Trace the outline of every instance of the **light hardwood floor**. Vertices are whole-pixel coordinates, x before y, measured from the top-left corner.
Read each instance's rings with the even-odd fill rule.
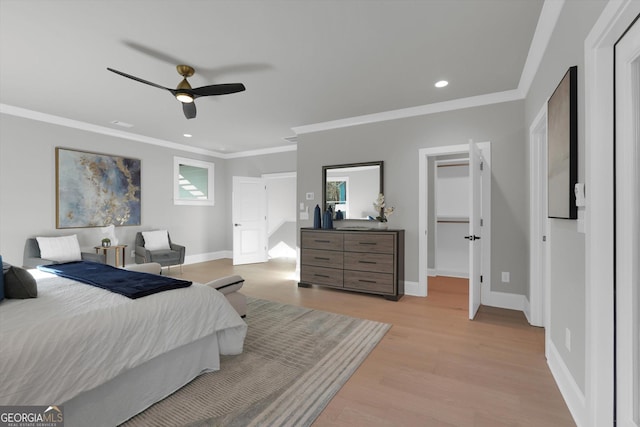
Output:
[[[365,361],[337,394],[316,421],[313,426],[576,426],[548,368],[544,355],[544,329],[529,326],[522,312],[481,306],[475,321],[468,320],[467,280],[444,278],[430,279],[428,298],[405,296],[398,302],[388,301],[381,297],[317,287],[299,289],[294,277],[295,261],[278,261],[234,267],[228,259],[184,266],[183,274],[174,268],[170,274],[203,283],[228,274],[239,274],[246,278],[242,293],[255,297],[389,323],[394,325]]]

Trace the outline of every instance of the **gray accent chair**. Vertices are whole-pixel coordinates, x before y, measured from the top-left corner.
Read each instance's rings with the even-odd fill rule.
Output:
[[[186,248],[184,246],[176,244],[171,241],[170,234],[168,237],[170,249],[155,250],[151,251],[146,249],[144,246],[144,238],[141,232],[137,232],[135,239],[135,260],[137,264],[149,263],[154,262],[167,267],[179,265],[182,273],[182,266],[184,262]]]
[[[26,241],[23,256],[23,268],[35,268],[39,265],[48,265],[58,263],[55,261],[41,258],[41,252],[36,238],[28,238]],[[82,260],[102,263],[106,263],[106,258],[104,254],[99,254],[87,252],[82,252],[81,254]]]

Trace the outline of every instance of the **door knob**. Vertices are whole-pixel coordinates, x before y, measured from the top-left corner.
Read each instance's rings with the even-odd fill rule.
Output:
[[[470,235],[468,236],[464,236],[464,238],[469,240],[472,241],[479,240],[480,238],[480,236]]]
[[[241,226],[241,224],[235,223],[234,224],[235,227]]]

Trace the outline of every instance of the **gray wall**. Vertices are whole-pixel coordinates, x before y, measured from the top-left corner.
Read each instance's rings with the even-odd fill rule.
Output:
[[[549,242],[549,250],[551,255],[550,308],[550,333],[552,342],[580,388],[584,393],[585,383],[586,338],[585,333],[586,310],[585,303],[585,235],[577,232],[577,220],[550,219]],[[605,0],[587,0],[583,1],[566,1],[553,34],[525,102],[526,127],[528,130],[536,116],[551,95],[569,67],[574,65],[578,65],[578,156],[579,182],[585,182],[585,130],[584,49],[584,40],[606,4]],[[565,329],[571,330],[571,351],[565,347]]]
[[[492,242],[492,290],[524,294],[528,280],[526,234],[528,226],[526,208],[527,201],[525,163],[526,136],[524,126],[524,102],[519,101],[422,116],[298,135],[298,203],[304,201],[306,191],[321,194],[322,165],[384,160],[385,198],[396,210],[389,222],[389,227],[406,229],[405,255],[405,278],[410,281],[418,282],[418,149],[423,148],[467,143],[470,138],[478,142],[492,141],[492,209],[493,219]],[[501,271],[511,271],[511,282],[505,285],[498,280]],[[301,227],[312,226],[312,218],[308,221],[298,221]]]
[[[226,230],[218,224],[228,224],[228,210],[226,204],[228,183],[225,160],[165,148],[2,114],[0,118],[0,252],[6,261],[21,266],[25,239],[29,236],[78,234],[81,247],[90,248],[99,243],[97,228],[55,230],[55,146],[130,157],[141,159],[141,206],[142,226],[116,227],[116,235],[121,243],[128,244],[127,262],[132,262],[130,255],[136,231],[157,228],[169,229],[173,241],[186,245],[188,255],[210,253],[229,249]],[[173,206],[173,155],[213,162],[215,166],[215,206]]]

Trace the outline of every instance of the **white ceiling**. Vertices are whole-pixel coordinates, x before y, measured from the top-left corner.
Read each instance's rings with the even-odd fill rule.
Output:
[[[544,0],[359,0],[237,1],[197,0],[45,0],[0,0],[0,105],[25,109],[151,138],[226,153],[286,146],[294,127],[517,89]],[[121,77],[106,70],[111,67],[167,87],[175,87],[181,79],[174,68],[179,62],[195,67],[197,73],[189,79],[193,87],[219,83],[243,82],[248,90],[237,94],[196,99],[198,118],[188,121],[183,115],[180,103],[168,92]],[[445,89],[436,89],[433,84],[443,78],[451,83]],[[110,124],[114,119],[135,125],[126,129]],[[192,139],[183,138],[184,133],[194,134]]]

